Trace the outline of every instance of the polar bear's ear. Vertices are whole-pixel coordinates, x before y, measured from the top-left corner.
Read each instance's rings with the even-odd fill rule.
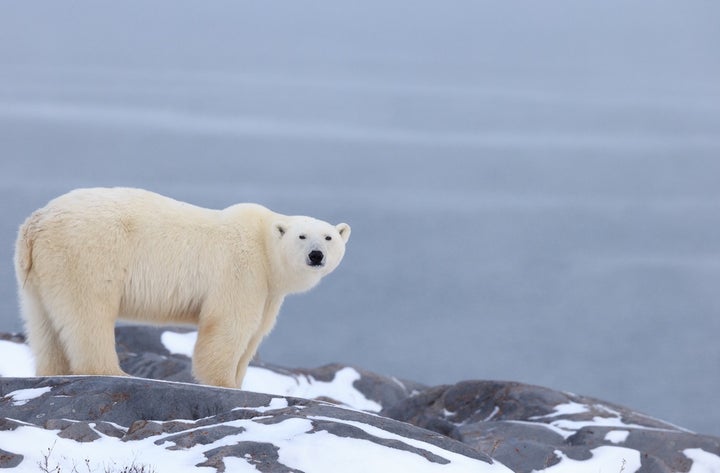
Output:
[[[279,222],[274,224],[274,226],[273,226],[277,236],[280,238],[282,238],[286,232],[286,228],[285,224]]]
[[[337,225],[336,224],[336,228],[345,243],[348,241],[351,233],[351,229],[349,225],[345,223],[341,223]]]

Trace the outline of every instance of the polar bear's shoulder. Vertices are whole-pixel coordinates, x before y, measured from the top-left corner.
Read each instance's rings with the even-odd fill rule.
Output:
[[[50,201],[49,206],[76,207],[87,207],[124,204],[133,203],[140,205],[143,203],[149,204],[168,205],[180,204],[180,202],[153,192],[138,188],[122,187],[96,187],[92,188],[81,188],[72,190]]]
[[[223,214],[231,218],[235,218],[245,220],[253,220],[259,222],[263,222],[272,223],[272,221],[287,218],[287,216],[277,213],[260,204],[252,203],[238,203],[240,204],[235,204],[222,210]]]

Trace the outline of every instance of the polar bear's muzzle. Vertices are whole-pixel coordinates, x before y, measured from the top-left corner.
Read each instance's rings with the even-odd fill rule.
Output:
[[[324,266],[324,255],[322,251],[317,250],[313,250],[308,254],[307,259],[307,264],[310,266]]]

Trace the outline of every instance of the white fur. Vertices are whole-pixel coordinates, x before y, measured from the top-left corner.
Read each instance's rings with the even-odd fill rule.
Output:
[[[38,375],[86,374],[122,375],[115,349],[114,326],[118,318],[157,323],[197,323],[199,332],[193,358],[193,373],[203,383],[231,387],[240,387],[248,364],[264,336],[272,329],[285,295],[309,290],[341,262],[351,230],[347,224],[332,225],[314,218],[279,214],[257,204],[238,204],[222,210],[211,210],[180,202],[148,191],[126,188],[78,189],[55,199],[31,215],[20,228],[17,240],[15,262],[21,306],[30,346],[36,358]],[[322,265],[311,266],[311,251],[323,252]]]

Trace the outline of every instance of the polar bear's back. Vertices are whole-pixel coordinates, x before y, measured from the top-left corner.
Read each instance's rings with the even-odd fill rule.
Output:
[[[57,212],[69,216],[80,215],[86,218],[114,220],[122,219],[126,220],[137,219],[163,223],[168,219],[186,219],[190,218],[201,220],[212,218],[218,211],[204,208],[183,202],[146,190],[133,188],[116,187],[114,188],[86,188],[73,190],[50,201],[46,207],[39,210],[49,214]]]
[[[18,279],[23,282],[37,280],[44,289],[58,284],[57,296],[61,296],[60,288],[84,292],[83,297],[95,290],[107,295],[114,294],[119,300],[121,315],[126,318],[141,316],[156,319],[169,317],[178,322],[193,322],[201,299],[219,279],[227,280],[230,267],[255,267],[260,263],[243,259],[263,257],[259,248],[247,251],[248,247],[258,247],[258,220],[264,220],[263,207],[250,204],[235,205],[232,213],[199,207],[140,189],[124,188],[91,188],[74,190],[53,200],[30,216],[20,230],[16,263],[18,270]],[[246,251],[234,252],[236,242]],[[66,297],[77,297],[76,293]]]
[[[44,207],[34,212],[25,223],[21,231],[37,248],[46,247],[61,256],[76,257],[73,253],[89,253],[96,247],[103,247],[119,256],[125,250],[137,251],[144,245],[156,247],[159,240],[183,236],[189,239],[204,228],[212,227],[218,217],[219,211],[201,208],[141,189],[125,188],[89,188],[74,190],[52,200]]]

